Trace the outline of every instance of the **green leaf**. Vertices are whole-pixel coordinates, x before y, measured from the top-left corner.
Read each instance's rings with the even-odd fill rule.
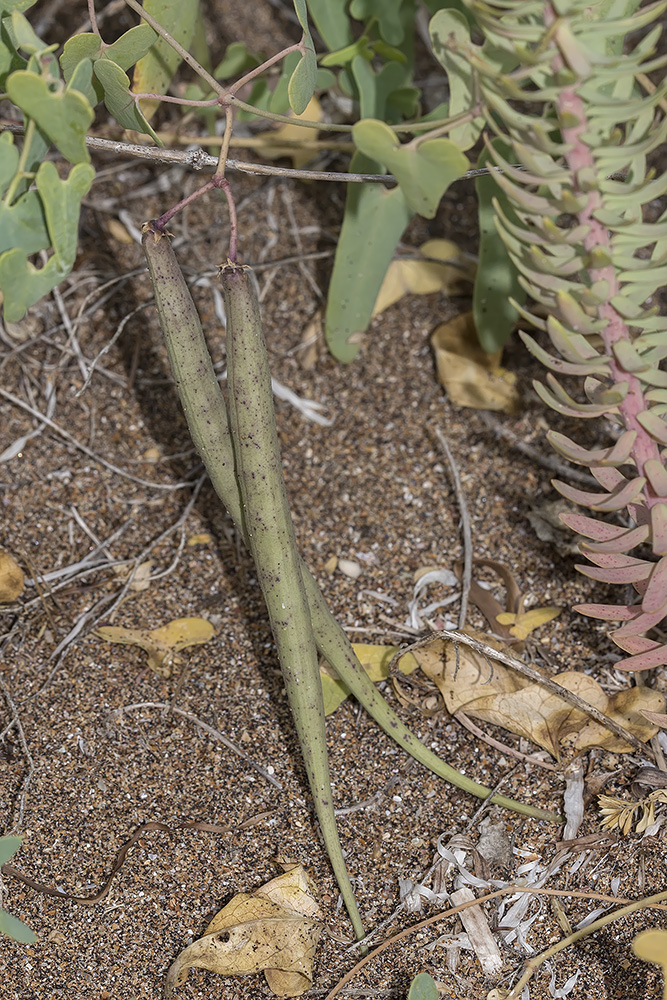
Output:
[[[18,53],[7,29],[9,20],[8,18],[3,18],[0,22],[0,90],[6,89],[6,79],[9,74],[19,69],[24,69],[26,66],[26,60]]]
[[[37,0],[0,0],[0,11],[10,13],[16,11],[23,11],[29,9]]]
[[[105,58],[101,58],[96,61],[94,68],[96,76],[104,88],[104,102],[109,112],[123,128],[132,129],[150,135],[159,147],[163,145],[138,106],[130,90],[130,82],[126,73],[115,63]]]
[[[11,27],[16,47],[30,55],[48,53],[53,51],[59,47],[55,44],[50,46],[39,38],[33,29],[26,17],[21,13],[16,10],[12,13],[11,20]]]
[[[429,24],[429,33],[435,57],[447,72],[450,96],[450,116],[458,115],[470,109],[475,91],[473,84],[473,69],[465,50],[471,46],[469,25],[467,19],[456,10],[440,10],[434,15]],[[480,116],[450,130],[449,137],[463,150],[470,148],[477,140],[483,127],[484,119]]]
[[[288,90],[291,78],[301,58],[300,53],[296,52],[292,52],[282,61],[281,74],[276,85],[271,93],[268,103],[268,109],[272,112],[282,114],[288,111],[290,107],[289,91]],[[251,103],[255,104],[254,99]]]
[[[351,362],[360,350],[360,338],[368,326],[379,290],[399,240],[413,214],[400,188],[388,189],[381,185],[349,184],[345,212],[336,252],[327,303],[325,323],[327,343],[334,357],[341,362]],[[378,164],[355,152],[350,165],[350,171],[378,172]]]
[[[94,118],[94,112],[86,98],[76,90],[66,90],[61,81],[44,79],[26,70],[20,70],[7,77],[7,91],[11,100],[29,117],[33,119],[39,127],[71,163],[88,162],[90,158],[85,143],[85,135]]]
[[[297,115],[303,114],[314,93],[317,80],[317,59],[313,48],[307,48],[300,60],[290,79],[288,87],[289,102],[293,112]]]
[[[438,991],[435,983],[431,976],[426,973],[421,973],[416,976],[411,985],[408,995],[408,1000],[438,1000]]]
[[[128,69],[144,57],[155,43],[158,37],[157,33],[146,22],[131,28],[110,45],[104,48],[102,55],[116,63],[124,70]]]
[[[244,42],[237,41],[230,43],[227,47],[223,58],[215,69],[213,74],[215,78],[221,81],[239,76],[244,72],[258,66],[261,60],[247,48]]]
[[[165,94],[181,61],[180,57],[168,44],[164,39],[160,38],[152,47],[149,52],[138,61],[135,67],[132,86],[133,91],[158,94]],[[199,0],[144,0],[144,8],[187,50],[193,39],[198,16]],[[146,131],[143,127],[139,131]]]
[[[3,310],[5,321],[16,322],[22,318],[26,310],[60,283],[71,271],[76,255],[80,202],[90,188],[95,170],[88,164],[75,164],[66,180],[61,179],[54,164],[48,161],[41,164],[36,177],[37,192],[30,191],[12,207],[17,211],[25,203],[33,206],[35,213],[37,208],[32,200],[36,195],[40,203],[38,207],[45,217],[48,230],[47,238],[42,234],[40,246],[28,251],[16,245],[0,255],[0,288],[3,294]],[[27,258],[33,250],[45,248],[52,244],[55,251],[44,266],[38,269]]]
[[[298,20],[304,32],[308,35],[310,35],[308,23],[306,0],[293,0],[294,9]]]
[[[61,179],[53,162],[47,161],[40,166],[36,178],[36,185],[43,204],[48,228],[55,254],[64,267],[70,269],[75,261],[78,239],[78,224],[81,202],[91,187],[95,174],[94,168],[88,164],[78,164],[72,168],[67,178]]]
[[[443,194],[452,182],[463,175],[469,167],[468,161],[457,145],[447,139],[433,139],[401,145],[393,131],[384,122],[370,119],[358,122],[353,127],[353,139],[358,149],[369,157],[382,163],[396,178],[410,208],[426,218],[434,217]]]
[[[19,152],[14,143],[14,136],[9,132],[3,132],[0,136],[0,198],[7,189],[18,168],[19,160]]]
[[[76,66],[68,82],[68,88],[76,91],[82,94],[93,108],[102,99],[103,93],[103,87],[94,79],[93,64],[91,59],[87,58],[81,60]]]
[[[16,941],[20,943],[32,943],[36,941],[37,937],[33,931],[26,925],[19,920],[3,910],[0,909],[0,934],[4,934]]]
[[[360,112],[361,118],[376,118],[384,121],[389,118],[388,110],[391,94],[405,84],[409,74],[409,70],[406,66],[396,62],[387,63],[376,73],[371,64],[361,56],[357,56],[352,61],[350,69],[359,94]]]
[[[14,854],[19,850],[22,842],[22,837],[18,835],[9,835],[0,837],[0,865],[2,865],[9,861]]]
[[[24,251],[16,248],[0,255],[0,289],[3,294],[3,314],[5,322],[17,322],[23,318],[27,309],[46,295],[68,275],[71,269],[63,266],[55,255],[50,258],[45,266],[39,269],[29,262]]]
[[[345,5],[341,3],[335,3],[330,0],[308,0],[308,7],[311,18],[329,51],[333,51],[342,48],[352,41],[351,25],[345,9]]]
[[[36,191],[28,191],[10,205],[4,202],[0,203],[0,252],[19,247],[25,254],[33,254],[50,246],[50,240],[45,220],[41,199]]]
[[[356,56],[360,56],[366,60],[371,61],[374,55],[374,47],[371,45],[369,35],[363,34],[354,42],[331,52],[320,59],[320,65],[324,67],[335,66],[344,66],[349,64]]]
[[[518,220],[505,193],[499,188],[493,174],[478,177],[476,181],[480,232],[480,249],[473,296],[473,315],[478,338],[483,349],[489,353],[493,353],[501,348],[510,337],[517,321],[518,313],[511,300],[521,305],[526,301],[526,294],[520,282],[517,269],[509,255],[496,225],[496,212],[494,201],[498,204],[509,221],[519,225]],[[511,149],[506,141],[496,137],[491,144],[506,158],[511,158]],[[492,162],[489,153],[485,148],[478,159],[478,167],[483,167]]]
[[[288,85],[288,93],[290,106],[296,115],[303,114],[314,93],[317,80],[317,60],[308,24],[306,0],[293,0],[294,8],[298,19],[303,31],[305,50],[291,76]]]
[[[101,53],[101,40],[98,35],[89,32],[76,35],[66,40],[59,62],[65,79],[68,83],[76,67],[80,61],[87,58],[94,61]]]
[[[465,0],[447,0],[447,3],[442,0],[424,0],[427,9],[432,16],[444,7],[448,9],[452,9],[462,14],[471,27],[476,24],[473,14],[469,10],[466,4]]]
[[[355,19],[365,22],[371,19],[376,19],[383,39],[390,44],[398,45],[403,41],[404,35],[403,25],[401,19],[401,2],[382,0],[352,0],[350,7],[350,13]]]

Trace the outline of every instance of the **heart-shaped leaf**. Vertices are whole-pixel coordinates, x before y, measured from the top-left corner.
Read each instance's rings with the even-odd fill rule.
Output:
[[[124,70],[128,69],[146,55],[158,37],[153,28],[144,23],[133,27],[126,32],[104,50],[103,55],[117,64]]]
[[[468,160],[457,146],[448,139],[438,138],[401,145],[393,131],[383,122],[372,118],[358,122],[353,128],[353,137],[357,148],[368,156],[382,163],[396,177],[410,209],[427,218],[434,217],[443,194],[452,182],[462,176],[468,168]]]
[[[52,244],[56,255],[64,267],[71,268],[75,260],[78,240],[78,223],[81,201],[91,187],[95,174],[94,168],[88,164],[78,164],[73,167],[66,179],[61,179],[53,162],[47,161],[40,166],[36,179],[36,186],[42,201]]]
[[[163,145],[137,104],[133,95],[130,90],[130,82],[126,73],[114,62],[103,57],[94,62],[95,75],[104,88],[104,103],[110,113],[123,128],[132,129],[150,135],[159,147]]]
[[[50,291],[64,279],[70,271],[70,267],[65,267],[54,254],[43,267],[38,269],[28,260],[25,252],[17,247],[0,255],[0,289],[3,294],[3,315],[5,322],[17,322],[23,318],[27,309]]]
[[[473,69],[465,50],[471,47],[469,24],[465,16],[457,10],[442,9],[435,14],[429,23],[429,33],[434,54],[447,73],[450,97],[449,114],[453,116],[468,111],[472,105],[474,92]],[[483,127],[484,121],[483,116],[477,116],[472,121],[466,122],[452,129],[449,134],[451,139],[458,144],[461,149],[468,149],[475,143]]]
[[[21,108],[27,117],[32,118],[41,129],[71,163],[88,163],[90,158],[85,143],[86,133],[94,118],[94,112],[87,99],[78,90],[66,90],[61,81],[53,79],[48,80],[26,70],[20,70],[7,77],[7,91],[12,102]]]

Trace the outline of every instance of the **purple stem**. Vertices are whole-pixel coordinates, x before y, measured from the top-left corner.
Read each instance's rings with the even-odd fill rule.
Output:
[[[171,219],[188,205],[195,201],[211,189],[220,189],[224,192],[228,206],[230,222],[229,247],[228,259],[235,264],[237,257],[238,227],[235,203],[229,183],[225,178],[215,174],[208,182],[179,202],[152,223],[154,228],[160,232],[164,232]]]
[[[217,186],[214,182],[214,177],[204,185],[179,202],[157,219],[154,223],[154,227],[161,232],[164,232],[165,228],[171,219],[188,205],[196,200],[209,190]]]
[[[229,183],[223,176],[215,175],[213,179],[213,186],[223,190],[227,200],[230,222],[229,249],[228,258],[232,263],[236,263],[237,259],[237,251],[238,229],[236,207]]]

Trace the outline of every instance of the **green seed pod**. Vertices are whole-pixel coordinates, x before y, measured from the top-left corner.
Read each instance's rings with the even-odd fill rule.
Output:
[[[269,614],[289,702],[293,714],[316,811],[329,857],[356,934],[361,938],[364,931],[340,845],[334,811],[329,774],[324,711],[317,652],[281,464],[268,359],[262,331],[258,297],[251,269],[230,263],[222,267],[220,275],[227,316],[227,348],[230,424],[247,539]]]

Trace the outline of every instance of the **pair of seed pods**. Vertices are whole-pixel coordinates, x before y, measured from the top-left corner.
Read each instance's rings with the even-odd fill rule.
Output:
[[[144,225],[143,242],[170,364],[195,448],[203,460],[213,486],[239,530],[253,558],[267,608],[318,819],[333,870],[357,937],[365,936],[340,845],[331,792],[318,654],[324,658],[376,722],[406,751],[445,780],[482,799],[488,798],[492,791],[457,772],[428,749],[402,723],[366,675],[346,635],[329,610],[318,585],[299,556],[286,493],[276,428],[268,357],[262,329],[256,284],[251,269],[228,260],[219,272],[226,312],[226,345],[228,372],[228,405],[219,386],[196,309],[167,234],[151,223]],[[530,816],[554,821],[557,816],[494,794],[493,802]]]

